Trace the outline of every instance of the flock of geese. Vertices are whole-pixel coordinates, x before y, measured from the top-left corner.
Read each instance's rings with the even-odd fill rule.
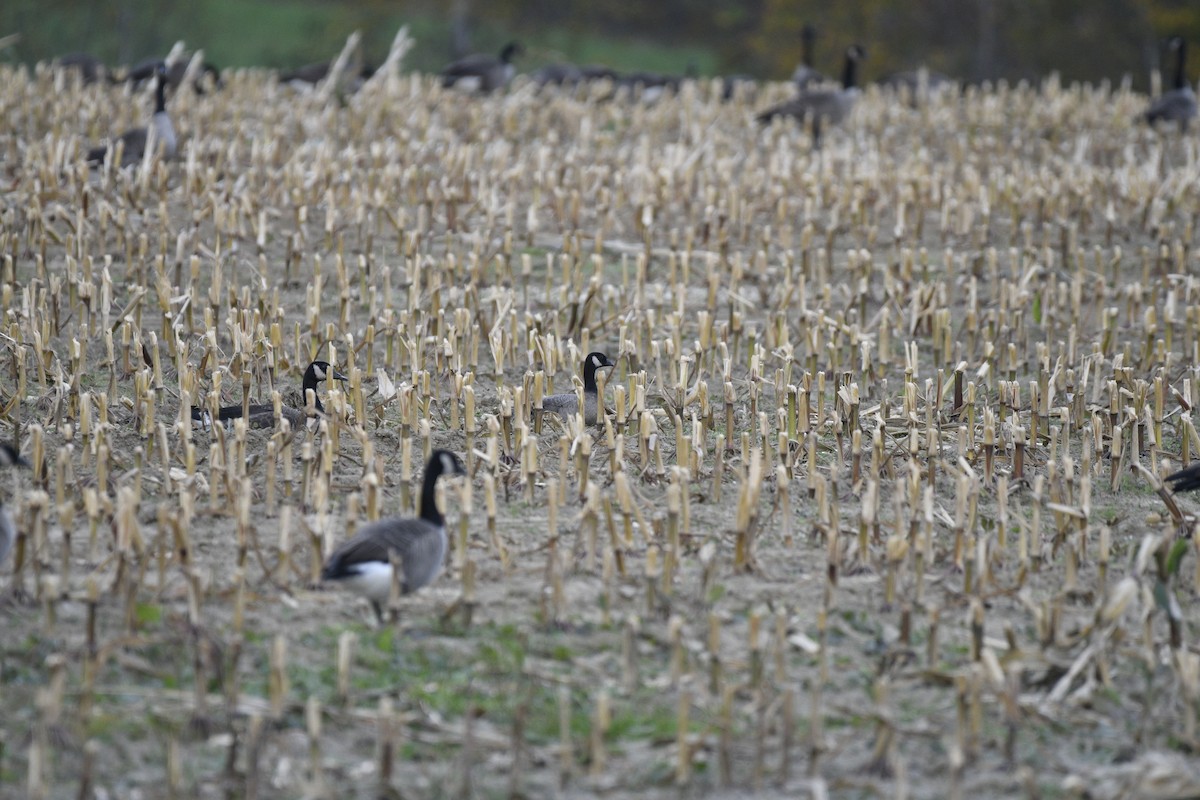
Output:
[[[434,449],[425,467],[417,517],[388,517],[366,524],[333,551],[323,563],[321,580],[367,598],[380,624],[384,619],[384,609],[395,596],[411,594],[431,583],[439,575],[446,560],[449,542],[443,515],[437,504],[436,485],[441,476],[467,476],[463,463],[452,451]],[[325,361],[314,361],[307,366],[302,381],[307,410],[269,405],[232,405],[219,408],[218,420],[227,426],[242,418],[249,427],[272,427],[286,420],[293,429],[315,422],[325,412],[316,391],[320,382],[348,379]],[[579,414],[587,426],[602,421],[603,403],[596,378],[597,370],[617,366],[603,352],[591,352],[582,361],[583,389],[583,409],[579,408],[579,397],[575,391],[549,395],[543,399],[543,411],[566,419]],[[1175,492],[1200,490],[1200,460],[1166,477]],[[0,500],[0,566],[4,563],[16,540],[16,528],[11,516]],[[14,447],[0,441],[0,467],[33,467]],[[191,418],[208,426],[212,421],[210,412],[202,407],[191,407]]]
[[[446,450],[434,450],[425,467],[418,517],[388,517],[367,524],[333,551],[322,565],[321,580],[367,597],[379,621],[383,621],[383,611],[394,590],[399,595],[410,594],[429,584],[440,574],[449,546],[443,513],[437,508],[436,483],[441,476],[467,475],[460,458]],[[303,410],[283,406],[248,404],[219,407],[216,420],[227,427],[244,418],[248,427],[274,427],[286,420],[293,431],[314,423],[325,411],[316,390],[322,381],[349,379],[326,362],[318,360],[308,364],[301,382],[307,408]],[[596,371],[617,366],[603,352],[590,352],[582,362],[583,407],[581,412],[577,392],[571,391],[543,397],[543,411],[567,419],[581,413],[584,424],[594,425],[603,418]],[[10,514],[0,501],[0,564],[3,564],[16,539],[16,529]],[[31,468],[31,464],[7,443],[0,443],[0,466]],[[191,419],[207,428],[213,421],[211,411],[197,405],[190,409]]]
[[[436,504],[435,486],[440,476],[466,474],[461,461],[451,451],[434,451],[424,472],[419,516],[390,517],[366,525],[334,551],[323,564],[322,579],[365,596],[382,620],[382,608],[395,591],[405,595],[426,586],[438,576],[449,548],[444,519]],[[840,85],[833,85],[812,65],[815,30],[806,24],[801,37],[802,62],[791,76],[797,92],[792,99],[758,113],[757,120],[765,124],[786,116],[810,123],[816,145],[824,130],[847,119],[859,95],[858,68],[866,53],[857,43],[846,47]],[[154,80],[154,112],[148,126],[127,131],[86,153],[89,162],[133,166],[158,152],[169,159],[177,153],[178,139],[166,107],[167,90],[181,87],[188,73],[181,63],[158,60],[137,65],[119,79],[134,84]],[[251,427],[272,427],[285,418],[293,429],[310,424],[325,411],[316,390],[321,382],[347,379],[326,361],[313,361],[305,370],[301,386],[305,408],[251,404],[191,409],[192,419],[206,428],[215,423],[228,425],[241,418]],[[514,59],[522,53],[521,45],[512,41],[495,56],[473,55],[453,62],[441,72],[442,85],[483,92],[502,90],[515,75]],[[1171,88],[1153,101],[1141,117],[1146,123],[1171,122],[1185,130],[1197,111],[1196,96],[1186,77],[1186,42],[1174,36],[1166,44],[1175,59]],[[596,424],[603,412],[595,373],[616,365],[602,352],[592,352],[582,361],[583,408],[575,391],[544,397],[543,411],[567,418],[579,414],[586,425]],[[603,79],[648,90],[676,88],[682,79],[642,72],[620,75],[607,68],[557,64],[544,67],[532,76],[540,84],[570,85],[591,80]],[[924,70],[892,74],[881,83],[916,94],[956,85],[951,79],[934,72]],[[98,61],[81,53],[59,59],[60,67],[78,70],[83,81],[114,80]],[[283,83],[316,83],[329,75],[330,63],[311,64],[278,76]],[[0,564],[4,561],[17,538],[11,514],[0,503]],[[1177,491],[1200,489],[1199,462],[1167,477]],[[214,89],[221,86],[220,72],[207,64],[193,71],[195,91],[204,91],[200,78]],[[31,467],[16,449],[0,442],[0,467]],[[364,67],[359,77],[370,77],[371,67]]]
[[[153,78],[155,82],[155,109],[149,126],[126,131],[105,144],[89,149],[87,161],[100,165],[112,151],[115,164],[125,167],[138,164],[158,146],[167,159],[176,155],[178,142],[166,105],[166,91],[178,89],[188,76],[189,64],[184,59],[142,61],[117,79],[93,55],[77,53],[56,59],[59,68],[77,70],[85,83],[98,81],[127,82],[135,86]],[[801,32],[801,61],[790,77],[797,93],[789,100],[763,110],[756,115],[757,122],[767,124],[778,118],[792,118],[811,125],[814,146],[820,146],[823,131],[848,119],[860,94],[858,67],[867,54],[861,45],[852,44],[845,49],[840,85],[831,81],[813,65],[816,30],[806,23]],[[640,88],[642,99],[648,101],[667,90],[677,90],[684,80],[695,76],[693,68],[683,77],[641,71],[622,74],[602,65],[579,66],[556,62],[540,68],[530,75],[537,85],[569,87],[596,80],[608,80],[616,87]],[[513,61],[525,51],[519,42],[508,42],[497,55],[474,54],[452,62],[439,73],[443,86],[476,92],[492,92],[504,89],[517,72]],[[1184,132],[1197,114],[1197,97],[1186,75],[1186,41],[1178,35],[1166,40],[1166,48],[1175,58],[1170,89],[1155,98],[1139,119],[1149,124],[1174,123]],[[878,84],[906,94],[912,103],[934,92],[957,89],[958,83],[942,73],[924,68],[887,74]],[[294,85],[315,85],[329,76],[331,62],[319,62],[279,73],[279,82]],[[223,86],[217,67],[201,62],[194,72],[193,88],[200,93]],[[753,78],[739,75],[724,78],[724,97],[729,98],[744,84],[753,84]],[[374,67],[362,64],[356,79],[362,82],[374,74]]]

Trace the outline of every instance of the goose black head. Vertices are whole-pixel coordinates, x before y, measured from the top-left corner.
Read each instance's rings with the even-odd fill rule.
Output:
[[[596,351],[588,354],[585,358],[583,364],[583,377],[585,390],[591,391],[595,391],[597,386],[595,374],[598,369],[617,366],[614,362],[610,361],[604,353]]]
[[[589,354],[585,359],[585,371],[594,371],[601,368],[612,367],[616,366],[615,362],[610,361],[607,356],[603,353],[597,351]]]
[[[467,475],[466,470],[459,458],[452,452],[440,449],[433,451],[427,466],[427,471],[434,477],[445,475]]]
[[[864,48],[860,45],[856,43],[849,46],[846,51],[842,79],[843,89],[848,91],[856,88],[858,64],[866,55]]]
[[[347,376],[339,372],[331,366],[328,362],[322,361],[313,361],[306,370],[304,377],[304,381],[306,385],[310,384],[314,385],[319,382],[329,380],[336,380],[343,381],[348,380]]]
[[[817,36],[816,28],[810,23],[806,21],[801,30],[801,39],[804,57],[811,60],[813,45]],[[805,65],[812,66],[808,61],[804,61]]]
[[[524,53],[524,48],[519,42],[513,41],[505,45],[500,52],[500,59],[505,63],[510,63],[515,57]]]
[[[29,468],[33,465],[21,455],[16,449],[5,443],[0,443],[0,466],[19,466]]]
[[[154,70],[155,84],[155,110],[156,114],[165,113],[166,107],[166,89],[169,83],[168,69],[165,62],[159,61],[155,66]]]

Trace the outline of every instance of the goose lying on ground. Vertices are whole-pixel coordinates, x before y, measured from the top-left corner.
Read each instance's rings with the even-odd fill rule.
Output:
[[[505,87],[516,72],[511,60],[524,51],[518,42],[509,42],[501,51],[498,57],[481,54],[469,55],[452,63],[442,70],[441,74],[443,86],[449,87],[453,86],[470,91],[490,92]]]
[[[224,406],[218,409],[217,421],[223,424],[229,424],[245,415],[249,427],[256,428],[274,427],[276,420],[273,404],[251,404],[246,408],[239,404]],[[302,381],[302,397],[306,398],[309,390],[313,390],[315,410],[319,413],[324,413],[324,408],[317,392],[318,384],[329,379],[338,380],[347,380],[346,376],[331,367],[330,363],[323,361],[313,361],[305,370]],[[282,405],[280,411],[280,417],[288,420],[293,431],[298,430],[306,424],[307,418],[305,410]],[[191,409],[192,420],[207,427],[212,423],[211,415],[207,408],[195,406]]]
[[[592,352],[584,359],[582,367],[584,390],[584,423],[590,425],[596,423],[599,417],[600,402],[596,377],[596,371],[601,368],[614,367],[615,363],[609,360],[605,354],[598,352]],[[555,413],[566,419],[578,411],[578,398],[575,391],[551,395],[543,398],[543,411]]]

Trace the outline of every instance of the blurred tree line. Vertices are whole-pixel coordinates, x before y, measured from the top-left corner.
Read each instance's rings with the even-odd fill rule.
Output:
[[[855,41],[867,46],[866,78],[874,78],[890,71],[925,65],[967,80],[1039,78],[1057,69],[1066,80],[1118,79],[1128,72],[1144,87],[1148,70],[1160,64],[1159,40],[1175,32],[1200,45],[1200,0],[856,0],[847,3],[824,0],[660,0],[654,3],[629,3],[624,0],[590,0],[582,4],[557,0],[475,0],[475,13],[500,17],[519,27],[539,19],[545,24],[582,27],[658,38],[702,42],[714,49],[720,70],[774,78],[787,77],[799,60],[800,31],[807,21],[817,27],[816,68],[837,75],[845,46]],[[1189,66],[1193,79],[1200,68],[1199,57]]]
[[[408,23],[417,45],[406,66],[433,71],[464,50],[493,50],[510,37],[524,40],[532,54],[520,64],[524,69],[551,58],[606,62],[619,69],[684,69],[683,54],[706,72],[739,72],[766,78],[785,78],[799,60],[799,33],[806,21],[817,27],[816,67],[836,76],[844,47],[855,41],[867,46],[866,79],[924,64],[965,80],[1038,78],[1057,69],[1065,80],[1119,79],[1129,73],[1140,88],[1146,88],[1148,71],[1160,64],[1160,39],[1175,32],[1200,46],[1200,0],[844,0],[663,0],[635,4],[624,0],[234,0],[107,0],[3,0],[0,4],[0,37],[19,32],[21,41],[0,54],[0,60],[33,61],[84,49],[112,63],[130,63],[148,55],[164,53],[177,38],[202,47],[217,64],[292,66],[333,56],[351,30],[362,29],[368,59],[381,60],[398,25]],[[1189,67],[1193,81],[1200,70],[1200,56]]]

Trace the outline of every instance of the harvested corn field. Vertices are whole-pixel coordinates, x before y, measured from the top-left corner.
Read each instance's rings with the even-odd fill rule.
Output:
[[[88,149],[149,117],[155,91],[82,84],[65,72],[4,69],[0,83],[0,432],[32,465],[0,474],[16,545],[0,571],[0,795],[7,797],[722,797],[760,792],[803,797],[1173,797],[1199,794],[1200,651],[1192,637],[1200,564],[1191,535],[1199,498],[1173,495],[1161,480],[1199,454],[1200,266],[1193,248],[1200,207],[1198,139],[1136,121],[1148,99],[1110,86],[1001,86],[907,98],[869,87],[848,119],[820,136],[790,118],[757,125],[754,115],[791,94],[785,85],[743,86],[727,101],[716,83],[688,82],[653,99],[606,83],[545,90],[521,79],[491,97],[443,88],[436,77],[378,73],[357,92],[298,91],[261,70],[227,71],[223,90],[169,96],[178,152],[166,160],[154,143],[124,169],[115,150],[89,166]],[[320,580],[325,557],[373,519],[416,515],[425,460],[437,448],[457,454],[469,474],[438,482],[450,547],[442,573],[418,593],[389,592],[378,623],[367,601]],[[616,364],[594,374],[607,412],[596,425],[542,407],[551,394],[584,391],[585,356],[595,350]],[[270,405],[265,428],[219,419],[221,406]],[[340,372],[301,395],[301,377],[313,360]]]

